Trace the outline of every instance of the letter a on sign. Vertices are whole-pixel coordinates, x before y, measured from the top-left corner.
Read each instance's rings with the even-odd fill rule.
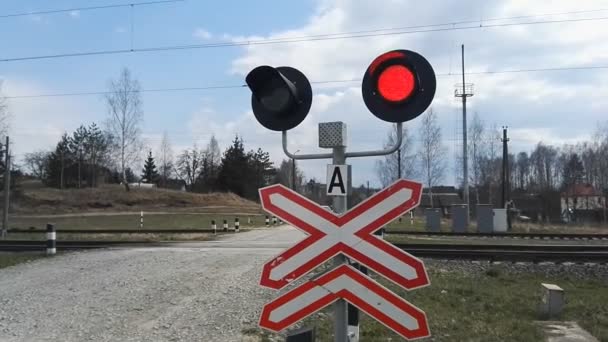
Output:
[[[327,175],[326,194],[329,196],[347,196],[348,186],[349,182],[348,165],[327,165]]]

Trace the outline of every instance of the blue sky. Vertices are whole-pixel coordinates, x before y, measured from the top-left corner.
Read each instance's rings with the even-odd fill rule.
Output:
[[[242,84],[247,71],[260,64],[290,65],[303,70],[312,81],[360,78],[370,61],[381,52],[402,48],[415,50],[428,57],[437,73],[458,73],[460,43],[467,45],[467,69],[478,71],[602,65],[608,65],[606,20],[582,22],[426,33],[286,44],[76,57],[0,63],[0,75],[5,96],[96,91],[106,91],[109,79],[116,77],[122,67],[129,67],[145,89],[192,87]],[[375,1],[322,0],[313,1],[188,1],[135,7],[133,11],[133,39],[135,48],[288,37],[428,24],[506,17],[608,8],[608,0],[584,1],[585,7],[563,0],[546,3],[519,0],[489,1],[389,0],[379,7]],[[540,140],[555,144],[570,143],[590,138],[598,123],[606,120],[607,97],[606,70],[574,71],[469,76],[476,85],[476,95],[470,102],[470,113],[478,112],[488,127],[507,125],[512,129],[512,151],[527,150]],[[195,143],[203,146],[214,133],[224,149],[236,133],[243,135],[247,148],[263,147],[277,163],[282,159],[279,134],[268,132],[255,123],[249,108],[248,89],[225,90],[143,93],[145,119],[142,129],[149,148],[156,150],[163,130],[168,132],[176,152]],[[0,30],[3,34],[0,58],[8,58],[101,50],[128,49],[131,45],[131,11],[128,7],[90,11],[0,18]],[[17,155],[38,149],[51,150],[62,131],[71,131],[82,123],[102,122],[107,114],[101,95],[8,100],[13,118],[11,133]],[[350,146],[356,150],[380,147],[390,126],[378,120],[364,109],[357,82],[314,87],[315,97],[311,115],[291,133],[293,150],[317,151],[316,125],[320,121],[344,120],[349,126]],[[433,107],[439,114],[449,168],[445,183],[453,183],[453,161],[460,106],[452,95],[458,76],[438,78],[438,91]],[[0,14],[123,3],[130,1],[80,1],[4,0],[0,6]],[[354,185],[370,181],[378,185],[373,159],[353,160]],[[300,163],[307,176],[323,180],[325,161]],[[586,18],[607,16],[608,11],[587,14],[543,16],[533,20]],[[418,122],[407,123],[409,130],[415,132]],[[523,21],[503,20],[499,23],[515,23]]]

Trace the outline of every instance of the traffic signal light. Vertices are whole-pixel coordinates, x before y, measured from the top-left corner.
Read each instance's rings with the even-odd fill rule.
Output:
[[[368,109],[378,118],[385,121],[397,123],[412,120],[424,112],[432,102],[436,88],[436,81],[435,74],[431,65],[424,57],[415,52],[407,50],[394,50],[381,55],[372,62],[365,73],[362,84],[362,92],[364,101]]]
[[[252,93],[252,109],[257,120],[265,127],[271,130],[278,131],[285,131],[293,128],[300,124],[305,118],[309,112],[312,102],[312,89],[310,83],[304,74],[292,67],[281,67],[275,68],[268,66],[259,66],[252,70],[246,77],[246,82]]]

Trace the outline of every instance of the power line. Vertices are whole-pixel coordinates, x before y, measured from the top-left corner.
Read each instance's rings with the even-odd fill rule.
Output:
[[[481,71],[475,72],[467,72],[466,75],[491,75],[517,73],[546,72],[569,71],[594,70],[608,69],[608,65],[600,65],[596,66],[581,66],[565,67],[543,68],[517,69]],[[233,85],[222,85],[195,87],[161,88],[144,89],[140,90],[141,93],[156,92],[176,92],[187,91],[210,90],[235,89],[246,88],[247,84]],[[30,94],[10,96],[5,96],[4,99],[22,99],[33,98],[56,97],[86,96],[101,95],[106,95],[112,93],[109,91],[94,91],[90,92],[71,92],[61,93],[39,94]],[[346,79],[344,80],[334,80],[312,81],[311,84],[320,85],[325,84],[350,83],[361,82],[363,79]],[[443,77],[456,76],[461,75],[456,73],[438,73],[436,77]]]
[[[0,18],[5,18],[35,15],[52,14],[68,12],[77,11],[87,11],[103,9],[119,8],[124,7],[142,6],[169,3],[181,2],[186,0],[163,0],[159,1],[152,1],[142,2],[123,4],[117,4],[96,6],[84,7],[79,7],[63,9],[47,10],[27,12],[0,15]]]
[[[229,89],[242,88],[247,86],[243,84],[244,85],[223,85],[199,87],[191,87],[169,88],[143,89],[138,92],[144,93],[151,92],[167,92],[190,91],[202,90],[225,89]],[[110,91],[94,91],[90,92],[77,92],[61,93],[41,94],[29,95],[7,96],[3,98],[10,99],[30,98],[49,97],[61,97],[82,96],[103,95],[107,95],[113,93]]]
[[[393,32],[378,32],[380,30],[360,31],[312,36],[303,36],[291,38],[262,39],[212,43],[170,46],[108,50],[104,50],[80,52],[8,58],[0,59],[0,62],[9,62],[60,58],[133,53],[199,49],[248,46],[310,42],[361,38],[410,34],[436,32],[466,30],[518,26],[562,23],[583,22],[608,20],[608,17],[595,17],[591,18],[583,18],[552,20],[520,22],[518,23],[505,23],[485,25],[480,21],[479,25],[462,26],[411,30],[412,27],[384,29],[383,31],[395,31]],[[451,25],[453,24],[432,24],[418,27],[430,27]],[[499,18],[495,18],[491,20],[499,20]]]

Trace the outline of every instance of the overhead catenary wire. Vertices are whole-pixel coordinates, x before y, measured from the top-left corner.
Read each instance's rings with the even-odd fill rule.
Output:
[[[608,16],[604,17],[580,18],[533,21],[513,23],[503,23],[484,25],[484,24],[455,27],[443,27],[423,29],[411,29],[418,27],[424,28],[429,27],[444,26],[447,24],[435,24],[397,28],[329,34],[317,36],[305,36],[268,39],[258,39],[199,44],[166,46],[123,49],[89,51],[55,54],[5,58],[1,58],[0,62],[10,62],[34,60],[103,55],[167,51],[200,49],[264,45],[308,42],[349,39],[422,33],[490,28],[533,25],[564,23],[598,21],[608,20]]]
[[[595,70],[608,69],[608,65],[593,65],[589,66],[578,66],[562,67],[540,68],[517,69],[497,70],[479,71],[467,72],[467,75],[492,75],[518,73],[547,72],[570,71]],[[233,85],[216,85],[196,87],[159,88],[145,89],[138,90],[142,93],[161,92],[174,92],[212,90],[233,89],[246,88],[247,84],[235,84]],[[3,97],[6,99],[22,99],[33,98],[56,97],[89,96],[104,95],[112,93],[109,91],[92,91],[90,92],[70,92],[60,93],[38,94],[28,94],[9,96]],[[363,79],[345,79],[343,80],[331,80],[311,81],[311,84],[316,85],[361,82]],[[458,73],[438,73],[436,77],[447,77],[461,75]]]
[[[138,2],[122,4],[114,4],[94,6],[80,7],[67,8],[61,9],[57,9],[34,11],[17,13],[5,14],[0,14],[0,18],[7,18],[24,16],[37,15],[53,14],[70,12],[77,11],[87,11],[116,8],[153,5],[160,4],[182,2],[186,0],[160,0],[158,1],[154,1]]]

